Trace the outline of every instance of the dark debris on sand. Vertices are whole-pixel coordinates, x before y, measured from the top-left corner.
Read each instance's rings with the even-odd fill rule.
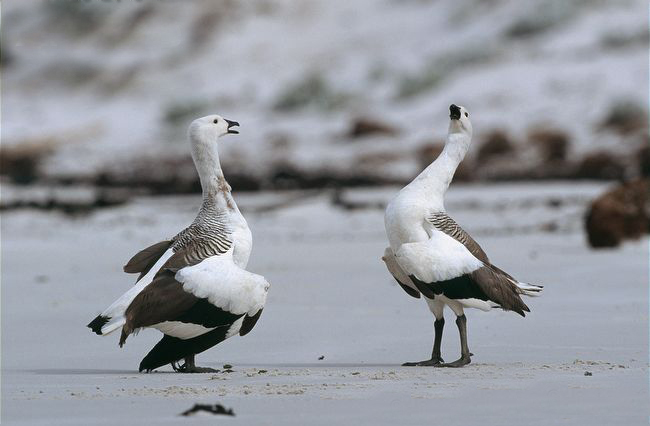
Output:
[[[236,416],[232,409],[226,409],[223,405],[216,403],[218,404],[196,404],[191,408],[180,414],[183,416],[189,416],[194,415],[200,412],[205,412],[216,415],[221,415]]]

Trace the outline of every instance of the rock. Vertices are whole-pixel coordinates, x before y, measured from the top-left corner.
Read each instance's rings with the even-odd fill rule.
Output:
[[[25,185],[33,183],[41,177],[40,168],[43,159],[53,151],[50,140],[44,140],[41,142],[32,143],[28,142],[9,147],[3,147],[0,153],[0,174],[8,176],[13,183]]]
[[[396,128],[388,124],[375,119],[361,117],[363,118],[356,118],[352,123],[348,135],[351,138],[359,138],[371,135],[384,135],[393,136],[399,133]]]
[[[442,151],[444,147],[444,142],[437,143],[435,142],[428,142],[423,144],[416,150],[415,154],[419,164],[420,169],[424,169],[429,165],[439,156]]]
[[[530,131],[528,135],[529,142],[533,145],[538,148],[541,154],[543,162],[548,162],[565,161],[570,144],[570,138],[564,131],[556,129],[546,129],[538,128]]]
[[[575,178],[590,179],[619,180],[623,178],[625,174],[625,167],[621,160],[608,151],[596,151],[585,156],[580,162],[576,168]]]
[[[607,129],[615,131],[620,134],[624,135],[641,130],[646,129],[648,124],[646,112],[642,106],[634,102],[626,101],[619,101],[612,106],[608,114],[602,121],[600,125],[601,129]]]
[[[415,153],[419,166],[419,170],[422,170],[431,164],[441,153],[444,147],[444,142],[437,143],[433,142],[429,142],[420,146]],[[467,156],[459,165],[454,175],[454,181],[459,182],[465,181],[470,181],[474,179],[474,168],[471,159]]]
[[[375,172],[371,173],[361,170],[344,170],[329,168],[325,168],[313,170],[306,170],[287,163],[279,163],[274,166],[267,181],[268,187],[281,190],[292,189],[311,189],[334,188],[368,186],[377,186],[389,184],[405,184],[400,179],[388,176]]]
[[[484,162],[494,156],[502,156],[508,154],[513,154],[515,150],[512,141],[505,131],[501,130],[494,130],[486,135],[483,139],[483,141],[478,150],[477,159],[479,163]]]
[[[650,146],[644,145],[638,150],[637,155],[640,175],[643,177],[650,177]]]
[[[586,216],[585,225],[589,243],[593,248],[616,247],[623,241],[627,239],[636,239],[649,232],[650,228],[650,181],[646,179],[639,179],[621,185],[605,193],[593,201]]]

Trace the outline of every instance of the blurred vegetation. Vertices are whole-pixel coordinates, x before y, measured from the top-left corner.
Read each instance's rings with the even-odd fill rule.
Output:
[[[47,0],[42,3],[45,14],[52,25],[58,29],[69,33],[73,35],[84,35],[94,31],[102,25],[112,9],[110,2],[96,1],[76,1],[54,0]]]
[[[477,153],[477,160],[480,162],[484,162],[493,157],[501,157],[505,155],[514,153],[515,149],[515,146],[508,135],[504,130],[493,130],[486,135],[483,139],[483,141],[480,146]]]
[[[6,46],[3,42],[5,37],[1,37],[3,38],[0,38],[0,66],[3,67],[8,66],[12,62],[14,58],[13,55]]]
[[[73,60],[60,60],[47,65],[44,73],[51,81],[71,87],[75,87],[83,85],[95,79],[101,72],[99,64],[87,61]]]
[[[455,51],[430,59],[422,70],[416,73],[403,76],[398,83],[396,98],[401,99],[410,98],[414,96],[420,95],[436,87],[444,80],[456,71],[462,68],[465,69],[475,65],[482,64],[495,59],[498,54],[493,48],[484,46],[480,48],[472,48],[464,50]]]
[[[274,103],[273,108],[279,111],[292,111],[306,107],[312,107],[323,110],[332,110],[343,106],[349,102],[352,97],[352,95],[337,91],[330,87],[326,80],[319,74],[312,73],[292,84],[282,90]]]
[[[382,121],[376,118],[366,117],[357,117],[351,121],[347,135],[348,137],[354,139],[374,135],[396,136],[400,131],[391,124]]]
[[[508,26],[505,32],[506,36],[512,39],[521,38],[530,38],[541,34],[567,21],[576,13],[579,6],[580,1],[551,0],[547,0],[539,3],[533,10],[528,11],[528,14],[515,19],[513,23]]]
[[[204,100],[194,99],[190,99],[182,101],[169,103],[164,109],[163,114],[163,121],[170,126],[179,127],[186,126],[191,121],[196,118],[206,114],[209,109],[210,103]]]
[[[650,33],[648,28],[643,28],[637,31],[633,32],[618,31],[618,32],[605,34],[601,39],[601,43],[603,47],[611,49],[620,49],[638,45],[647,45],[650,38]]]

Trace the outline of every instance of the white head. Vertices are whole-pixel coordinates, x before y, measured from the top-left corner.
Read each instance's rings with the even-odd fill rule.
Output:
[[[201,180],[204,195],[212,193],[222,185],[223,177],[219,160],[217,145],[218,138],[227,134],[236,134],[240,132],[232,128],[240,125],[237,122],[228,120],[218,115],[209,115],[195,120],[190,124],[188,132],[191,145],[191,151],[194,162]]]
[[[450,112],[450,118],[449,133],[459,133],[467,135],[471,138],[473,130],[468,111],[462,106],[458,106],[453,104],[449,106]]]
[[[227,134],[238,134],[239,132],[232,128],[239,126],[239,123],[225,119],[217,114],[213,115],[210,115],[196,119],[189,125],[189,135],[191,140],[201,140],[207,143],[216,142],[218,138]]]

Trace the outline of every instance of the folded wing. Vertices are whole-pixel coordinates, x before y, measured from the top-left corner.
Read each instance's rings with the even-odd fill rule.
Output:
[[[138,280],[145,276],[149,271],[170,247],[174,240],[165,240],[150,246],[142,250],[132,257],[123,268],[125,273],[140,273]]]
[[[389,271],[395,280],[407,294],[415,298],[421,298],[420,293],[414,285],[411,280],[398,263],[392,250],[389,246],[388,248],[386,248],[382,259],[385,263]]]
[[[217,327],[229,326],[243,316],[247,333],[253,327],[265,303],[268,284],[262,277],[239,268],[232,260],[232,249],[226,253],[205,259],[196,264],[177,269],[178,263],[172,260],[184,258],[182,252],[178,252],[169,259],[155,278],[153,282],[137,295],[127,309],[125,315],[126,321],[123,327],[120,344],[124,343],[129,334],[140,327],[154,327],[175,337],[184,338],[194,337]]]
[[[409,277],[421,293],[432,299],[439,295],[456,300],[467,306],[488,310],[495,306],[514,311],[522,315],[529,310],[519,296],[524,292],[513,278],[488,262],[479,259],[463,244],[444,232],[434,229],[431,232],[431,238],[425,242],[409,243],[402,245],[395,255],[398,264]]]

